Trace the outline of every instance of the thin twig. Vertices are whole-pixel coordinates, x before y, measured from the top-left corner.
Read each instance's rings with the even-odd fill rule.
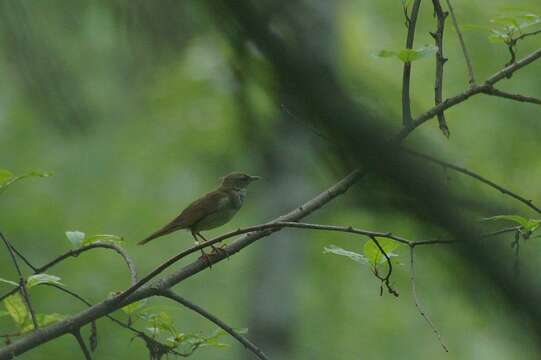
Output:
[[[90,352],[87,347],[85,342],[81,335],[80,330],[79,328],[72,332],[73,336],[77,339],[77,341],[83,353],[86,360],[92,360],[92,358]]]
[[[421,305],[419,301],[416,289],[416,276],[414,262],[414,249],[413,245],[410,249],[410,277],[413,297],[415,305],[418,311],[423,318],[432,330],[436,336],[438,340],[444,351],[449,352],[448,348],[443,341],[441,336],[438,330],[431,320],[428,314]]]
[[[488,95],[514,100],[520,102],[530,103],[534,104],[541,105],[541,98],[537,98],[529,96],[527,96],[519,94],[514,94],[510,93],[497,89],[493,87],[489,87],[484,91],[483,92]]]
[[[434,38],[437,49],[435,57],[436,58],[435,77],[435,106],[441,104],[443,95],[443,75],[444,65],[447,61],[443,54],[443,47],[444,43],[443,41],[445,22],[449,12],[444,12],[439,0],[432,0],[435,14],[437,19],[437,27],[436,31],[429,34]],[[446,122],[444,113],[443,111],[437,114],[440,129],[448,139],[450,135],[450,132]]]
[[[13,246],[13,244],[10,244],[11,248],[15,253],[30,269],[35,272],[36,270],[36,269],[24,255]]]
[[[463,37],[462,33],[459,26],[452,6],[450,0],[446,0],[447,5],[451,14],[452,22],[458,37],[463,53],[468,70],[470,87],[475,86],[475,80],[473,68]]]
[[[393,269],[391,260],[387,253],[386,252],[379,243],[376,238],[377,237],[371,237],[371,239],[385,258],[388,265],[388,271],[385,277],[380,277],[377,272],[376,268],[375,267],[374,273],[381,281],[386,287],[389,293],[398,298],[399,294],[390,284],[390,278],[392,274]],[[382,294],[382,290],[380,287],[380,295]]]
[[[101,248],[110,249],[114,251],[120,255],[124,260],[127,265],[128,269],[130,273],[132,285],[137,282],[137,274],[135,266],[132,260],[125,250],[119,246],[115,244],[107,242],[98,241],[93,243],[83,246],[79,248],[70,250],[45,264],[40,267],[36,268],[35,273],[41,273],[61,262],[66,259],[72,257],[76,257],[85,252],[92,249]]]
[[[403,125],[406,126],[410,125],[412,121],[411,108],[410,89],[411,67],[411,62],[404,62],[403,70],[402,93],[402,109]],[[411,14],[408,19],[406,11],[407,25],[407,30],[406,49],[412,49],[413,47],[416,26],[421,0],[416,0],[413,4]]]
[[[406,153],[429,161],[458,172],[469,176],[499,191],[503,194],[507,195],[519,201],[541,215],[541,208],[540,208],[533,204],[533,201],[525,198],[517,194],[502,186],[497,184],[470,170],[450,163],[436,158],[429,155],[423,154],[413,150],[403,149]]]
[[[191,302],[177,294],[171,290],[165,290],[160,293],[161,296],[168,298],[175,301],[197,313],[204,317],[218,326],[231,335],[248,349],[254,353],[259,359],[268,360],[268,357],[254,344],[248,339],[236,331],[230,326],[215,316],[199,306]]]
[[[40,328],[36,318],[35,313],[33,309],[27,289],[26,284],[26,280],[24,277],[20,268],[14,252],[12,246],[2,233],[0,231],[0,235],[10,255],[19,277],[19,285],[18,289],[20,289],[21,294],[28,308],[34,328],[34,330]]]

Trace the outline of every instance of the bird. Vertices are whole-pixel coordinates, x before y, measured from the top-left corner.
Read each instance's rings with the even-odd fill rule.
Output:
[[[206,194],[189,204],[178,216],[161,228],[139,242],[138,245],[143,245],[155,239],[182,229],[186,229],[190,231],[195,241],[196,245],[200,244],[198,236],[205,242],[208,240],[201,234],[201,231],[213,229],[222,226],[231,220],[242,206],[247,192],[247,187],[254,181],[261,179],[259,176],[251,176],[241,172],[233,172],[222,177],[220,185],[217,189]],[[206,253],[201,249],[203,256],[208,259]],[[219,250],[212,245],[214,252]]]

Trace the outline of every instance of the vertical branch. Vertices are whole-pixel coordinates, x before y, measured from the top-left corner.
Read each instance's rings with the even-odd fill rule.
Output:
[[[408,126],[412,123],[410,89],[411,67],[411,62],[405,62],[403,69],[402,94],[402,109],[403,125]],[[408,30],[407,34],[406,45],[406,49],[412,49],[414,40],[415,31],[421,0],[415,0],[412,9],[411,14],[408,18],[406,10],[406,22]]]
[[[445,21],[448,15],[448,12],[444,12],[439,0],[432,0],[435,14],[437,21],[437,27],[436,31],[429,34],[434,38],[437,49],[436,55],[435,85],[435,105],[441,105],[443,93],[443,69],[447,59],[443,54],[443,40]],[[449,138],[450,134],[445,118],[444,112],[442,111],[437,114],[440,129],[447,138]]]
[[[468,70],[469,78],[469,83],[471,87],[475,86],[475,80],[473,68],[462,34],[459,27],[457,19],[452,6],[450,0],[446,0],[447,5],[449,9],[450,15],[451,13],[452,22],[458,37],[463,53]]]
[[[412,290],[412,293],[415,305],[420,314],[424,319],[432,330],[436,336],[440,344],[445,351],[448,352],[448,348],[443,341],[439,332],[431,320],[428,314],[424,310],[421,305],[418,298],[416,290],[416,278],[414,262],[414,253],[415,245],[410,245],[410,278]]]
[[[84,355],[85,360],[92,360],[92,358],[90,352],[87,347],[81,335],[80,330],[79,328],[72,332],[72,335],[76,338],[81,349]]]
[[[34,326],[34,330],[38,328],[38,323],[33,309],[30,300],[29,295],[27,291],[25,280],[18,263],[11,245],[0,231],[0,235],[10,255],[19,277],[19,287],[23,298],[30,313],[32,322]]]

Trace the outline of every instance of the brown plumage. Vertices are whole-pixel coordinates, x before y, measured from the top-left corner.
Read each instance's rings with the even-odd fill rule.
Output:
[[[260,178],[256,176],[250,176],[242,173],[234,172],[222,178],[221,185],[215,190],[194,201],[186,208],[179,215],[166,225],[138,243],[140,246],[152,240],[171,233],[181,229],[186,229],[190,230],[196,242],[198,236],[205,241],[207,240],[200,234],[201,231],[216,228],[228,222],[236,213],[241,208],[246,191],[246,187],[253,181]]]

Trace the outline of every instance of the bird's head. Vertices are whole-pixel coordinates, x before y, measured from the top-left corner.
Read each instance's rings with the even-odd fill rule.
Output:
[[[238,190],[247,188],[248,185],[252,182],[262,178],[258,176],[252,176],[239,172],[233,172],[221,178],[221,186],[225,188],[234,189],[238,189]]]

